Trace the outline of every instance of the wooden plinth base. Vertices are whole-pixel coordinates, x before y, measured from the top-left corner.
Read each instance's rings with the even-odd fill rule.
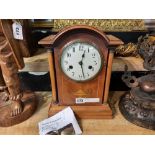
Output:
[[[22,113],[14,117],[11,117],[10,114],[11,109],[10,108],[10,104],[6,106],[0,108],[0,126],[3,127],[7,127],[12,126],[16,124],[18,124],[28,119],[34,112],[37,106],[36,98],[34,93],[30,92],[25,92],[22,99],[23,104],[24,108]]]
[[[80,119],[109,119],[113,118],[112,111],[109,106],[108,104],[102,104],[104,105],[90,106],[83,106],[85,105],[80,106],[76,105],[77,106],[70,106],[74,112],[76,117]],[[69,106],[58,105],[51,103],[49,110],[49,114],[48,112],[49,117],[52,116],[58,112],[62,110],[67,107]]]

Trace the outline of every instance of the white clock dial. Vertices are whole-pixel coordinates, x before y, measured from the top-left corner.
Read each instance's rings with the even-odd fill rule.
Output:
[[[102,61],[100,53],[96,47],[91,44],[84,42],[74,42],[65,47],[62,52],[61,61],[61,66],[62,70],[67,76],[73,80],[78,81],[85,81],[91,79],[97,75],[100,70],[102,65]]]

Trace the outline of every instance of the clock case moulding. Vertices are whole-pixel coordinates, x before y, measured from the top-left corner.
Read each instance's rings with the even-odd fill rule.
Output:
[[[43,45],[48,51],[48,56],[50,73],[52,92],[52,102],[49,109],[49,116],[53,115],[65,108],[65,107],[70,106],[73,110],[78,118],[98,119],[105,118],[112,118],[113,114],[109,104],[108,103],[108,97],[109,89],[111,74],[112,64],[114,53],[115,47],[124,43],[121,40],[111,35],[106,35],[101,31],[95,28],[88,26],[81,25],[78,25],[65,28],[55,35],[51,35],[40,40],[39,44]],[[62,72],[60,65],[60,60],[62,52],[63,47],[70,42],[74,41],[76,40],[80,40],[94,44],[100,49],[102,55],[103,55],[105,62],[99,74],[89,81],[83,82],[77,82],[70,79]],[[93,103],[75,104],[75,98],[95,98],[96,93],[100,99],[100,103]]]

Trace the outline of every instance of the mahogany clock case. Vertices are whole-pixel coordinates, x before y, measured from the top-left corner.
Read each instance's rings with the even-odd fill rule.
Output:
[[[79,25],[67,27],[55,35],[51,35],[39,41],[39,43],[47,48],[49,52],[49,62],[52,91],[53,100],[49,109],[49,116],[54,115],[54,114],[68,106],[71,106],[76,115],[80,118],[94,118],[92,119],[99,118],[97,119],[106,118],[112,118],[112,111],[109,106],[107,102],[111,73],[112,62],[113,56],[113,48],[119,45],[124,43],[117,38],[111,35],[106,35],[101,31],[95,28],[89,26]],[[78,82],[73,80],[69,78],[63,73],[61,68],[60,61],[62,54],[64,48],[69,44],[77,41],[86,42],[98,48],[103,59],[103,65],[100,72],[93,79],[83,82]],[[87,103],[77,104],[76,101],[77,98],[98,98],[99,102],[90,103],[90,102]]]
[[[106,71],[106,65],[105,65],[107,62],[108,50],[104,44],[103,46],[103,40],[100,38],[96,37],[96,35],[89,33],[83,32],[75,32],[71,34],[69,35],[71,36],[66,35],[64,36],[54,49],[55,66],[59,66],[56,70],[57,88],[59,93],[58,94],[59,103],[65,105],[71,105],[75,104],[75,98],[81,97],[90,98],[100,98],[100,105],[101,104],[103,100],[104,88],[105,79]],[[98,75],[94,78],[88,81],[82,82],[78,82],[74,81],[66,76],[62,71],[61,68],[60,61],[63,49],[69,44],[70,44],[77,41],[84,42],[95,45],[99,51],[100,51],[103,58],[104,65],[103,65],[101,70]],[[91,105],[96,104],[94,103],[90,103]],[[99,103],[95,103],[97,104],[99,104]]]

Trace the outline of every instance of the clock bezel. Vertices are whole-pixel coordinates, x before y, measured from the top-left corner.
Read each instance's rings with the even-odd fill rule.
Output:
[[[104,61],[105,63],[104,57],[101,51],[102,51],[94,42],[83,39],[75,39],[71,41],[70,41],[63,46],[61,50],[61,55],[59,61],[60,67],[62,72],[65,76],[71,80],[73,80],[73,81],[82,83],[87,82],[96,78],[101,71],[103,67]],[[77,80],[73,79],[66,74],[63,69],[62,66],[61,62],[62,58],[63,52],[65,49],[75,43],[85,43],[90,45],[96,48],[99,54],[101,59],[101,63],[100,68],[96,74],[90,78],[85,80]]]

